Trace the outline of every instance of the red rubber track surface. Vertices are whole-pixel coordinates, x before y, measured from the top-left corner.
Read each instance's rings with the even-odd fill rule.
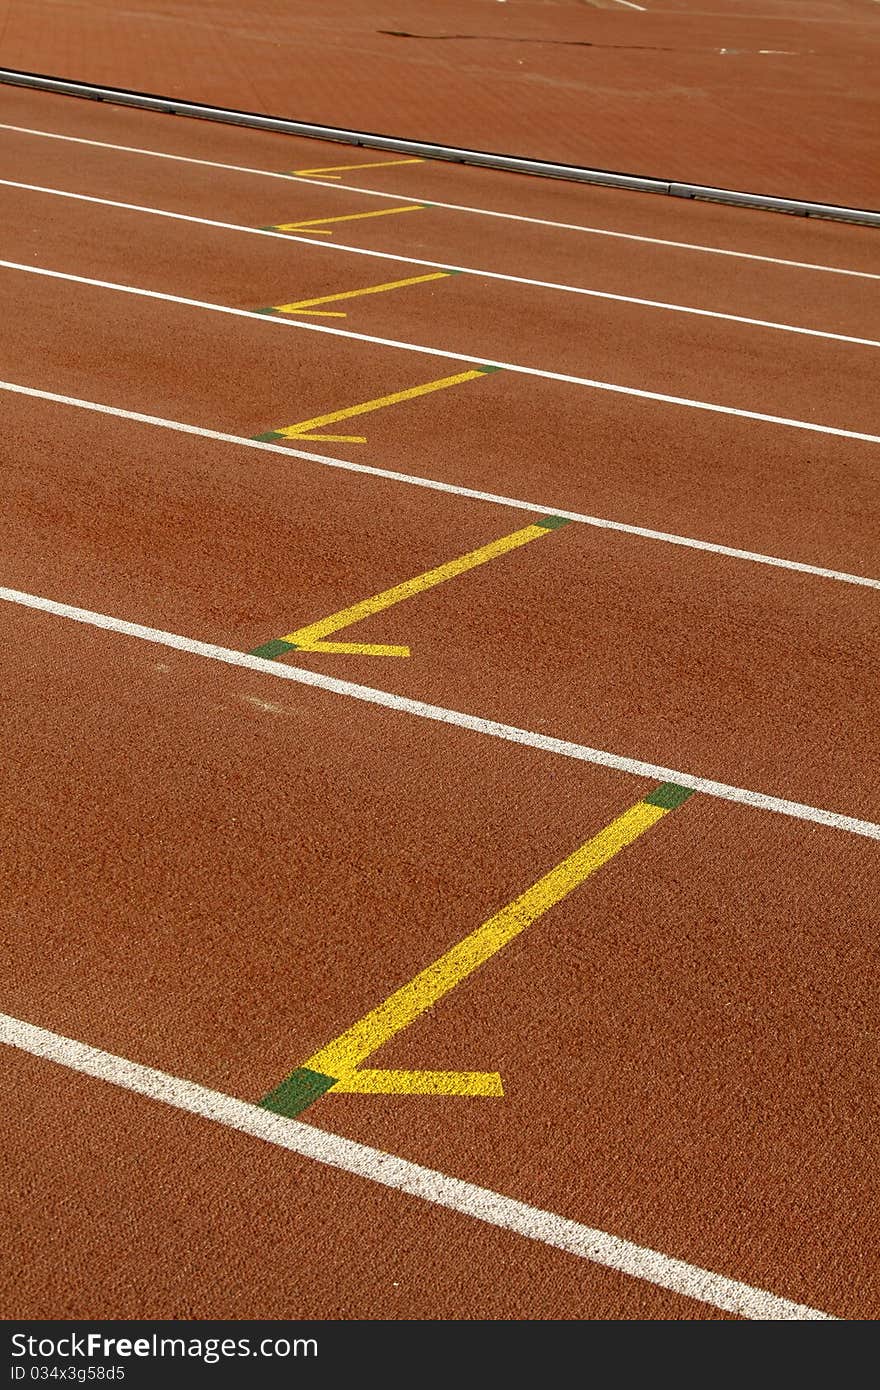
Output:
[[[91,633],[57,628],[42,614],[7,619],[4,649],[15,651],[21,734],[10,748],[21,774],[9,782],[22,835],[45,845],[37,879],[25,864],[6,908],[16,923],[5,1007],[61,1032],[250,1099],[265,1093],[296,1061],[443,950],[447,943],[647,790],[646,784],[519,751],[502,759],[470,735],[430,730],[386,713],[340,711],[333,696],[268,691],[266,678],[221,670]],[[608,867],[579,902],[575,898],[383,1051],[381,1065],[451,1067],[490,1059],[506,1076],[507,1102],[462,1101],[445,1123],[411,1097],[325,1099],[313,1122],[674,1253],[748,1278],[828,1302],[828,1230],[835,1231],[834,1263],[859,1283],[846,1289],[847,1311],[864,1316],[877,1300],[854,1207],[868,1213],[878,1194],[863,1076],[877,1073],[872,1047],[859,1028],[871,1001],[870,912],[864,902],[875,850],[848,836],[841,852],[831,832],[764,821],[755,840],[754,812],[705,802],[645,843],[636,880],[622,859]],[[166,1120],[150,1144],[159,1185],[192,1121]],[[632,1315],[602,1280],[581,1289],[576,1316]],[[356,1271],[346,1276],[346,1298],[378,1315]],[[298,1240],[294,1259],[307,1284],[320,1252]],[[77,1280],[64,1296],[81,1317],[96,1305]],[[155,1313],[168,1305],[143,1271],[144,1298]],[[317,1288],[314,1311],[334,1316],[336,1294]],[[237,1250],[240,1217],[222,1219],[230,1249]],[[464,1256],[444,1242],[437,1263],[457,1266]],[[533,1289],[531,1309],[552,1317],[554,1305]],[[821,1088],[820,1075],[833,1085],[834,1130]],[[357,1203],[360,1240],[374,1208]],[[435,1316],[460,1311],[436,1294]],[[830,854],[838,864],[832,889],[825,868]],[[225,1163],[212,1141],[209,1168]]]
[[[564,509],[877,578],[878,444],[502,371],[326,428],[366,435],[366,444],[303,442],[306,452],[523,500],[523,507],[434,491],[235,441],[466,370],[468,354],[876,435],[875,347],[469,275],[341,302],[344,330],[461,354],[445,358],[63,279],[72,275],[248,310],[419,274],[418,267],[332,248],[351,246],[876,340],[877,241],[865,230],[423,165],[348,174],[361,186],[545,219],[541,225],[439,208],[341,224],[328,246],[252,236],[240,228],[378,210],[382,199],[250,173],[333,164],[324,145],[0,90],[0,122],[243,167],[239,173],[0,130],[0,179],[236,224],[217,228],[1,184],[0,273],[0,380],[235,436],[226,442],[3,391],[2,585],[238,651],[251,649]],[[653,781],[2,602],[3,776],[2,1013],[251,1103],[644,796]],[[498,1069],[505,1099],[327,1094],[303,1116],[308,1123],[842,1318],[877,1317],[876,839],[699,794],[610,862],[376,1054],[380,1068]],[[880,821],[876,589],[574,523],[338,633],[339,640],[409,645],[408,659],[291,652],[281,662],[867,821]],[[716,1308],[325,1166],[11,1048],[3,1048],[6,1261],[0,1293],[6,1317],[693,1318],[725,1316]],[[776,259],[755,261],[660,245],[662,239]],[[656,239],[637,242],[549,226],[550,221]]]
[[[209,1160],[205,1160],[203,1122],[111,1088],[98,1089],[72,1071],[50,1079],[44,1065],[20,1052],[1,1057],[4,1100],[21,1115],[22,1129],[7,1151],[17,1187],[29,1191],[28,1228],[13,1226],[5,1249],[19,1276],[6,1308],[7,1317],[98,1318],[112,1308],[117,1317],[233,1318],[435,1319],[439,1305],[447,1318],[533,1318],[539,1305],[551,1319],[581,1319],[614,1308],[621,1319],[722,1317],[696,1300],[688,1300],[592,1265],[573,1283],[567,1255],[382,1189],[366,1189],[359,1180],[250,1141],[233,1131],[220,1131]],[[161,1167],[143,1162],[144,1132],[166,1159]],[[76,1284],[59,1258],[60,1248],[76,1252]],[[303,1212],[320,1212],[319,1222],[303,1221]],[[94,1134],[102,1135],[101,1153],[95,1153]],[[178,1257],[169,1258],[169,1231]],[[130,1257],[136,1231],[137,1262]]]
[[[274,0],[219,5],[213,0],[159,0],[148,9],[123,9],[113,0],[84,0],[73,7],[43,0],[8,0],[0,10],[0,62],[5,66],[352,129],[756,192],[873,208],[880,207],[876,132],[880,124],[876,74],[880,41],[880,15],[860,0],[791,5],[704,7],[649,3],[642,13],[610,3],[606,6],[453,0],[364,5],[360,0],[322,0],[321,5]]]

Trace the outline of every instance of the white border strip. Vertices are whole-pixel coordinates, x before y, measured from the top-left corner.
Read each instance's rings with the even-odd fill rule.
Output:
[[[270,315],[151,290],[0,259],[0,267],[19,273],[30,274],[123,294],[256,321],[262,324],[279,325],[295,329],[457,362],[490,367],[508,372],[671,405],[826,435],[880,444],[880,435],[687,398],[478,356],[470,354],[411,343],[295,319],[286,315]],[[267,422],[267,430],[281,427],[285,421]]]
[[[836,274],[871,280],[880,280],[880,274],[846,268],[782,258],[607,229],[440,201],[431,198],[431,207],[590,235],[601,236],[675,249],[730,257],[809,271]],[[0,129],[23,134],[216,169],[267,178],[299,182],[318,187],[400,202],[412,197],[411,193],[399,194],[283,172],[242,166],[30,128],[0,122]],[[111,202],[112,206],[131,206]]]
[[[0,587],[0,600],[9,603],[231,665],[241,667],[397,711],[465,729],[529,747],[658,781],[671,781],[703,794],[880,841],[880,825],[838,813],[714,780],[476,716],[262,658],[5,587]]]
[[[880,212],[801,199],[774,196],[533,159],[326,126],[164,97],[14,70],[0,69],[0,82],[162,112],[286,134],[321,139],[501,170],[691,199],[700,199],[754,209],[880,226]]]
[[[880,340],[822,330],[664,301],[655,300],[505,273],[405,256],[368,251],[345,244],[324,243],[307,237],[277,232],[271,229],[224,223],[141,205],[137,205],[1,178],[0,185],[23,191],[53,196],[153,216],[158,216],[241,233],[273,236],[323,250],[365,255],[398,263],[448,271],[474,278],[560,292],[600,300],[669,312],[872,348],[880,348]],[[8,267],[22,268],[17,262],[0,262]]]
[[[37,1057],[269,1143],[317,1162],[497,1227],[716,1308],[752,1320],[836,1320],[834,1316],[618,1237],[293,1119],[283,1118],[261,1107],[118,1056],[0,1013],[0,1042]]]
[[[880,580],[693,538],[580,513],[545,504],[538,504],[428,478],[304,451],[267,441],[259,441],[132,411],[0,380],[0,390],[19,395],[242,447],[270,452],[332,468],[353,472],[540,515],[553,514],[575,522],[736,559],[753,562],[879,590]]]

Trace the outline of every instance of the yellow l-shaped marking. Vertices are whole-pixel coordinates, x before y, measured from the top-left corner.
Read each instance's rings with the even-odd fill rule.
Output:
[[[336,179],[342,171],[354,170],[365,171],[375,168],[382,168],[424,162],[422,158],[406,158],[386,161],[363,162],[356,164],[349,164],[311,169],[300,169],[292,172],[294,176],[323,175],[331,179]]]
[[[398,403],[406,401],[488,375],[498,369],[491,367],[462,371],[454,375],[409,388],[284,427],[272,430],[255,436],[258,440],[272,441],[281,439],[355,443],[366,443],[366,437],[316,433],[322,427]]]
[[[409,657],[410,647],[325,641],[331,634],[356,623],[543,536],[567,523],[564,518],[547,517],[337,612],[254,649],[250,654],[273,658],[290,649],[340,654]]]
[[[389,291],[450,277],[455,273],[450,271],[440,271],[359,289],[336,293],[286,304],[272,306],[272,312],[279,314],[293,314],[330,317],[347,317],[346,312],[325,310],[312,307]]]
[[[407,1027],[599,869],[692,794],[689,789],[664,782],[508,904],[333,1041],[317,1051],[260,1102],[264,1107],[289,1116],[299,1113],[325,1092],[344,1093],[503,1096],[503,1082],[498,1072],[453,1072],[362,1069],[362,1063],[403,1029]]]
[[[353,214],[306,220],[285,224],[271,224],[266,230],[286,232],[303,232],[307,234],[332,236],[332,232],[323,229],[330,224],[410,212],[423,209],[428,205],[419,203],[375,210]]]

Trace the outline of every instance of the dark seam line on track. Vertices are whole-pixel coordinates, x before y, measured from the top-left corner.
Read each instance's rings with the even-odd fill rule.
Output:
[[[570,40],[502,35],[470,34],[418,34],[402,31],[380,29],[375,32],[381,36],[428,41],[475,41],[497,43],[584,48],[603,51],[646,52],[673,53],[683,55],[709,55],[758,56],[766,51],[746,49],[693,48],[672,46],[607,44],[583,40]],[[786,51],[783,56],[815,56],[816,50],[801,50],[797,52]]]

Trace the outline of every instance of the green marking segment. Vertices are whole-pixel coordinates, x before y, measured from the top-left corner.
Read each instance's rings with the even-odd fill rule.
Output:
[[[252,650],[248,654],[266,659],[273,659],[291,650],[296,650],[296,644],[280,639],[272,639]]]
[[[570,524],[570,519],[556,516],[548,516],[538,519],[534,524],[537,526],[549,530],[558,529],[566,525]]]
[[[277,1087],[258,1102],[261,1107],[288,1118],[294,1118],[336,1084],[338,1079],[311,1070],[305,1067],[300,1067],[283,1080]]]
[[[693,789],[683,787],[675,783],[667,782],[660,784],[644,797],[643,801],[647,804],[657,806],[669,810],[677,809],[694,793]]]

